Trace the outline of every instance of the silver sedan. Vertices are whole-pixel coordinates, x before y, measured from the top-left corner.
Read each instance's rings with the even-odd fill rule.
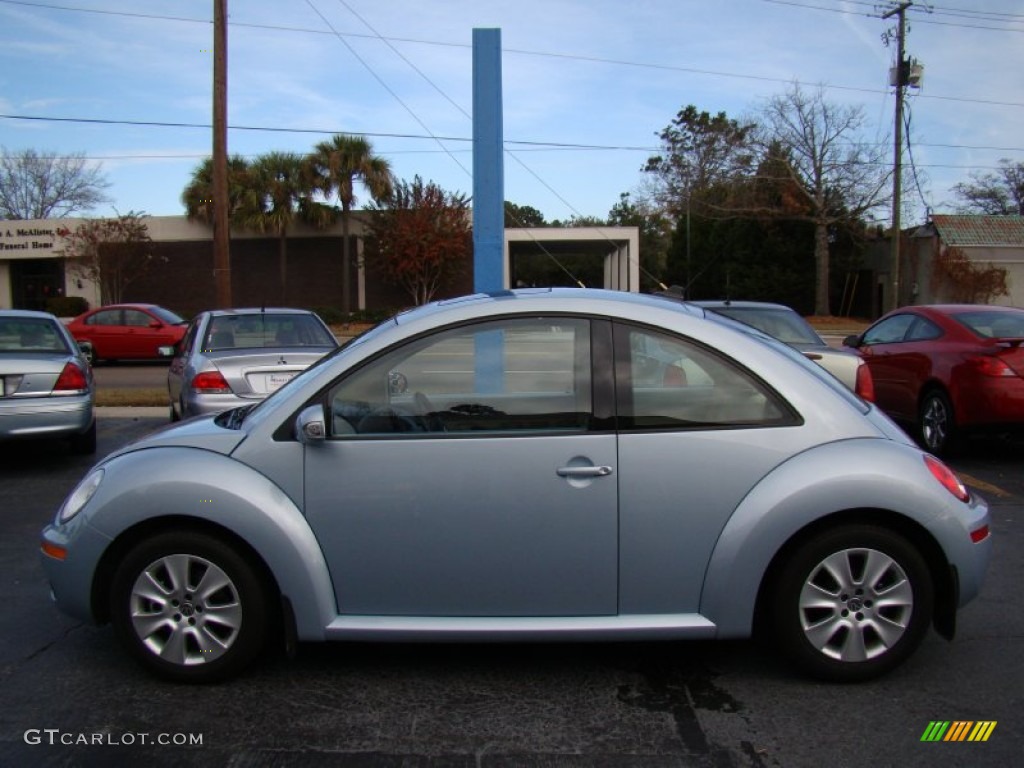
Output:
[[[797,352],[755,330],[677,302],[617,292],[555,289],[506,292],[439,302],[394,317],[313,365],[263,401],[162,430],[105,458],[73,491],[43,534],[44,565],[60,609],[85,621],[110,622],[125,648],[149,670],[186,682],[224,679],[251,663],[268,643],[300,641],[573,640],[739,638],[762,626],[800,670],[833,681],[863,680],[891,670],[909,656],[931,627],[952,638],[958,608],[979,594],[992,548],[988,507],[937,459],[920,451],[888,418]]]
[[[168,372],[168,387],[171,421],[200,414],[214,413],[263,399],[318,359],[338,346],[338,342],[320,318],[313,312],[295,309],[233,309],[202,312],[193,319],[182,341],[175,347],[161,347],[161,355],[173,357]]]
[[[853,391],[866,399],[874,400],[874,389],[870,369],[859,356],[848,351],[831,347],[804,318],[788,306],[767,302],[719,300],[691,302],[705,309],[751,326],[797,349],[835,376]]]
[[[51,314],[25,310],[0,310],[0,440],[6,441],[25,438],[58,438],[70,441],[73,453],[90,454],[96,451],[96,430],[94,408],[94,384],[92,371],[79,347],[59,320]]]

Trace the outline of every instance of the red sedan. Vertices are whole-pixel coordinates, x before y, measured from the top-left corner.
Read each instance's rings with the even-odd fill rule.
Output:
[[[913,425],[924,447],[936,454],[948,453],[960,436],[969,431],[1007,431],[1024,429],[1024,309],[999,306],[961,305],[906,306],[887,314],[860,335],[848,337],[843,344],[855,349],[869,365],[874,384],[876,404],[897,420]]]
[[[149,304],[121,304],[106,306],[89,311],[73,319],[67,327],[93,365],[100,360],[129,359],[159,359],[158,349],[162,346],[173,346],[183,337],[187,328],[187,322],[175,313],[160,306]]]

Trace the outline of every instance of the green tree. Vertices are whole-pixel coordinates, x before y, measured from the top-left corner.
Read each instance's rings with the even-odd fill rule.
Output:
[[[633,203],[629,193],[621,193],[619,201],[608,213],[608,226],[633,226],[639,228],[639,242],[641,277],[641,288],[649,291],[662,289],[664,285],[663,280],[666,274],[668,250],[671,244],[673,228],[672,221],[659,210],[645,203]]]
[[[377,214],[370,219],[369,227],[372,238],[372,250],[376,263],[388,278],[405,290],[417,306],[430,301],[444,282],[465,268],[472,250],[472,231],[468,197],[459,193],[448,193],[432,182],[425,184],[417,175],[411,183],[401,181],[394,185],[390,194],[371,207]]]
[[[665,210],[675,217],[688,213],[709,213],[701,206],[709,191],[731,181],[749,174],[754,166],[756,154],[752,141],[755,125],[728,118],[724,111],[714,115],[690,105],[679,111],[671,123],[659,134],[662,144],[661,154],[650,157],[642,170],[648,174],[653,187],[652,198]]]
[[[332,222],[334,211],[327,206],[313,202],[311,198],[314,191],[314,181],[305,158],[299,154],[282,152],[271,152],[257,158],[249,168],[250,194],[255,197],[257,204],[243,222],[256,231],[273,233],[278,239],[279,276],[282,303],[288,303],[287,234],[297,221],[303,220],[321,228]]]
[[[314,185],[329,201],[336,194],[342,210],[342,311],[347,318],[351,311],[350,288],[351,257],[350,234],[350,218],[352,209],[357,201],[355,190],[357,183],[361,183],[369,192],[372,199],[376,201],[390,196],[394,185],[390,165],[386,159],[373,154],[371,143],[363,137],[338,134],[330,140],[318,143],[307,160],[314,179]]]
[[[228,162],[228,213],[231,224],[241,227],[259,209],[259,198],[251,177],[250,162],[240,155],[232,155]],[[207,157],[193,170],[191,178],[181,195],[181,201],[185,208],[187,219],[212,225],[214,218],[213,195],[213,169],[212,158]]]
[[[545,221],[543,213],[535,208],[525,205],[521,206],[509,201],[504,201],[504,226],[507,228],[520,228],[543,227],[548,226]]]
[[[70,271],[99,285],[102,302],[106,304],[122,303],[126,288],[145,274],[152,265],[151,239],[146,222],[146,213],[132,211],[114,218],[86,219],[73,230],[63,229],[57,230],[64,244],[59,253],[67,259]]]
[[[1024,216],[1024,161],[1013,162],[1006,158],[999,160],[999,171],[995,173],[971,173],[971,182],[964,182],[954,185],[953,191],[962,202],[958,208],[963,213],[993,215],[1017,215]]]

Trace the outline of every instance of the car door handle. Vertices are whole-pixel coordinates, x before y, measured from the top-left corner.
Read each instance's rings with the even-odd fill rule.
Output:
[[[601,477],[610,475],[613,471],[610,466],[567,466],[558,468],[556,471],[560,477]]]

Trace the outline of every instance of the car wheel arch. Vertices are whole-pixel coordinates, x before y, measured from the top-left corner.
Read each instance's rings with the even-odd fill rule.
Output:
[[[122,531],[105,550],[96,567],[91,592],[92,612],[98,623],[106,623],[110,620],[109,611],[109,594],[115,572],[127,553],[147,539],[169,532],[193,532],[215,538],[234,549],[257,572],[264,586],[272,594],[280,598],[281,591],[276,579],[262,556],[243,538],[230,529],[207,519],[184,515],[168,515],[144,520]]]
[[[169,452],[190,452],[192,461],[177,461],[178,471],[193,478],[186,489],[170,492],[157,481],[146,497],[152,500],[143,508],[139,503],[137,480],[123,486],[126,491],[105,497],[91,513],[90,525],[110,541],[97,561],[97,574],[92,585],[85,585],[94,619],[103,612],[103,588],[116,569],[118,558],[154,531],[179,530],[185,525],[200,532],[208,532],[234,545],[272,574],[277,594],[291,602],[296,620],[295,632],[300,640],[324,640],[326,626],[337,617],[337,606],[331,577],[320,545],[298,507],[269,478],[236,461],[205,451],[169,447],[149,449],[119,456],[106,463],[107,482],[120,482],[121,472],[134,478],[166,474],[166,457]],[[201,481],[200,477],[229,479],[235,491],[227,498],[223,486],[211,480]],[[218,500],[210,504],[197,503],[204,497]],[[188,508],[200,507],[194,514],[180,511]],[[101,583],[99,573],[108,580]]]
[[[955,617],[958,600],[958,589],[956,575],[937,540],[918,522],[900,513],[880,508],[856,508],[837,511],[811,522],[793,534],[777,551],[764,573],[757,594],[752,624],[755,634],[760,634],[766,629],[774,593],[784,568],[796,552],[808,542],[827,531],[843,527],[866,526],[896,534],[912,545],[922,557],[929,571],[935,595],[933,623],[942,636],[951,639],[955,628]]]
[[[750,636],[764,583],[770,567],[791,542],[800,542],[810,532],[858,518],[860,522],[870,521],[905,536],[929,553],[926,558],[936,585],[937,606],[953,599],[949,611],[956,612],[957,590],[950,588],[949,562],[942,544],[917,518],[927,516],[920,497],[907,491],[906,478],[914,472],[928,473],[918,450],[891,442],[892,453],[860,475],[839,476],[835,468],[857,460],[857,441],[846,441],[818,448],[788,461],[768,474],[744,499],[723,528],[707,565],[699,612],[718,627],[718,636],[726,639]],[[943,505],[946,491],[936,484],[935,505]],[[863,441],[868,452],[877,454],[878,440]],[[860,497],[862,504],[838,507],[842,501]],[[807,477],[818,478],[808,485]]]

